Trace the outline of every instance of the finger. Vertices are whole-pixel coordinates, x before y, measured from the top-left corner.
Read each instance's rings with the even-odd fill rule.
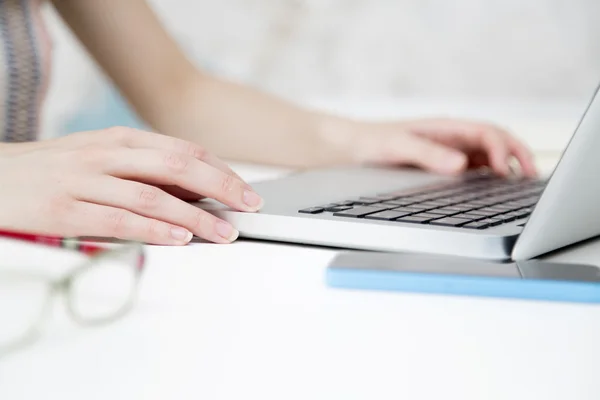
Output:
[[[508,131],[497,126],[488,124],[475,124],[471,122],[463,121],[455,121],[454,125],[448,121],[448,126],[456,131],[456,136],[463,138],[467,140],[467,145],[472,145],[473,137],[472,131],[475,136],[479,138],[479,143],[488,153],[489,164],[495,172],[507,176],[510,172],[510,156],[514,155],[519,162],[524,173],[528,176],[535,176],[537,172],[535,166],[533,156],[527,147],[518,140],[513,137]],[[462,136],[458,132],[463,132]],[[477,129],[473,130],[474,126]]]
[[[217,243],[229,243],[237,239],[239,233],[227,222],[221,220],[201,209],[176,198],[160,189],[151,185],[110,177],[104,177],[79,186],[79,192],[75,194],[77,198],[86,202],[108,206],[129,211],[138,215],[167,223],[184,228],[195,235],[209,241]]]
[[[74,215],[82,216],[73,222],[75,235],[81,236],[107,237],[130,240],[159,245],[186,245],[191,239],[193,234],[184,228],[154,219],[141,216],[123,209],[80,201],[73,208]]]
[[[413,122],[414,126],[410,129],[423,137],[428,137],[436,141],[457,147],[463,148],[468,153],[476,153],[480,151],[485,151],[489,162],[489,165],[495,173],[505,176],[509,173],[509,150],[507,140],[510,135],[502,129],[493,125],[458,120],[439,119],[435,120],[427,121],[421,124]]]
[[[147,182],[141,179],[136,179],[137,182],[148,184],[158,188],[166,192],[179,199],[186,201],[198,201],[203,200],[204,196],[181,188],[175,185],[164,185],[154,184],[151,182]]]
[[[262,198],[238,179],[221,171],[214,167],[192,157],[179,153],[148,149],[118,149],[110,154],[105,172],[111,175],[125,179],[140,180],[160,185],[175,185],[190,192],[218,200],[220,202],[238,210],[250,212],[256,211],[262,207],[263,202]]]
[[[120,131],[116,134],[119,135],[122,143],[129,147],[136,148],[145,148],[179,152],[203,161],[227,174],[234,176],[245,184],[250,188],[248,184],[224,162],[201,146],[195,143],[181,139],[161,134],[144,131],[131,128],[123,128],[119,127],[114,129]]]
[[[412,164],[431,171],[444,174],[456,174],[464,171],[467,165],[467,159],[464,154],[454,149],[441,145],[422,137],[414,135],[392,135],[382,152],[387,163],[405,163]]]
[[[483,150],[487,153],[490,166],[494,172],[502,176],[506,176],[510,173],[509,160],[509,150],[506,135],[500,131],[491,128],[476,131],[475,137],[481,150]]]
[[[465,148],[468,152],[475,153],[483,150],[487,155],[489,165],[495,172],[501,175],[505,175],[509,173],[508,160],[508,146],[505,139],[509,136],[507,132],[495,126],[482,123],[476,123],[468,121],[439,119],[440,120],[432,120],[425,131],[427,136],[432,136],[437,140],[450,142]]]
[[[186,201],[198,201],[203,199],[204,197],[200,195],[178,187],[173,185],[158,185],[157,187],[163,190],[173,196],[179,199]]]
[[[511,136],[508,137],[511,154],[513,154],[519,163],[524,174],[528,177],[537,177],[537,171],[533,154],[522,142]]]
[[[198,160],[203,161],[212,166],[228,174],[233,176],[241,181],[245,184],[248,189],[252,189],[251,185],[249,184],[236,173],[223,161],[212,153],[207,152],[203,158]]]
[[[465,122],[463,128],[466,132],[474,132],[470,134],[467,133],[466,138],[471,140],[475,137],[475,144],[479,146],[479,150],[483,150],[487,153],[489,165],[494,172],[502,176],[508,176],[511,172],[511,141],[512,137],[509,132],[497,126],[488,124],[481,124],[479,125],[471,123]]]
[[[205,198],[204,196],[181,188],[175,185],[164,185],[154,184],[151,182],[146,182],[140,179],[136,179],[137,182],[148,184],[158,188],[166,192],[179,199],[186,201],[199,201]]]

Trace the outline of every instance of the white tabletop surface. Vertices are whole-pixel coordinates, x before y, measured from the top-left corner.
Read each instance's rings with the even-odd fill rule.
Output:
[[[600,306],[523,301],[338,290],[327,288],[324,282],[326,264],[336,254],[333,250],[243,240],[231,245],[196,243],[182,248],[148,247],[149,263],[137,306],[126,318],[102,328],[81,328],[70,322],[62,312],[56,312],[41,340],[0,362],[0,399],[200,399],[490,399],[598,399],[600,391]],[[26,264],[42,264],[52,269],[75,262],[77,258],[56,250],[32,250],[30,246],[0,242],[1,259]],[[600,242],[592,242],[554,257],[594,263],[600,258]],[[238,170],[250,180],[274,176],[282,171],[245,167]]]

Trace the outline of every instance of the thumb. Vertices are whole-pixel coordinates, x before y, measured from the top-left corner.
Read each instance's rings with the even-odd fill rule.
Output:
[[[455,149],[437,143],[425,138],[414,135],[408,135],[403,137],[399,136],[395,136],[397,143],[393,143],[388,149],[391,162],[411,164],[433,172],[444,174],[458,174],[466,169],[468,161],[465,154]]]

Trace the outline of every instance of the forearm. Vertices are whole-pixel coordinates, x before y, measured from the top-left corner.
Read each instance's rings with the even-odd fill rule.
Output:
[[[168,108],[144,117],[159,131],[200,143],[225,159],[300,167],[306,167],[344,162],[332,149],[338,148],[332,126],[343,123],[334,117],[306,110],[268,94],[247,87],[223,80],[198,74],[182,91],[178,101],[173,101]]]

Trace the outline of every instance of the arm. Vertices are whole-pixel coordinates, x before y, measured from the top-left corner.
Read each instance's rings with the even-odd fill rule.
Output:
[[[162,133],[200,143],[222,157],[235,160],[300,167],[309,167],[345,163],[411,164],[442,173],[458,173],[470,166],[489,165],[500,174],[508,174],[510,158],[516,157],[527,174],[535,174],[531,155],[525,147],[502,129],[489,124],[450,120],[435,120],[371,123],[350,120],[308,111],[254,89],[209,76],[195,68],[161,26],[158,20],[144,0],[53,0],[60,14],[146,122]]]
[[[144,0],[54,0],[54,4],[62,16],[97,61],[117,85],[141,117],[155,129],[163,133],[201,143],[221,157],[245,161],[296,166],[303,166],[326,163],[332,153],[318,136],[324,116],[311,113],[256,90],[209,76],[196,69],[164,30]],[[320,147],[324,151],[314,151]]]

